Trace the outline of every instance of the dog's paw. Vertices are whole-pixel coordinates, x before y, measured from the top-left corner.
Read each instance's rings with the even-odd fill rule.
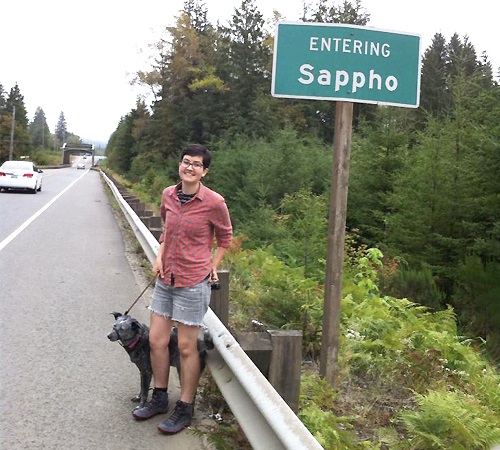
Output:
[[[140,401],[140,396],[138,395],[132,398],[131,399],[132,402],[139,403]]]

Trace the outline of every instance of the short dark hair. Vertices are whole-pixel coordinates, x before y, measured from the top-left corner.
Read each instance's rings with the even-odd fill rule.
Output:
[[[183,148],[180,157],[181,162],[186,155],[191,156],[202,156],[203,160],[203,165],[205,169],[208,169],[210,165],[212,157],[210,151],[204,146],[200,144],[190,144]]]

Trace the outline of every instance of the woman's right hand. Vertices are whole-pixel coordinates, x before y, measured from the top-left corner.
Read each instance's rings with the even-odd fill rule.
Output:
[[[155,261],[152,267],[152,273],[155,277],[159,277],[158,276],[162,278],[164,277],[163,268],[163,264],[160,256]]]
[[[158,277],[164,278],[163,265],[162,256],[163,254],[164,242],[162,242],[159,247],[157,255],[152,267],[152,274],[156,277],[160,276]]]

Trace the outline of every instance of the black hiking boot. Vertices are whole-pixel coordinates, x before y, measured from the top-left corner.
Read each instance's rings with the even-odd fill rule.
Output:
[[[183,429],[189,426],[191,422],[193,414],[193,404],[180,401],[177,401],[175,409],[171,416],[167,420],[160,422],[157,426],[160,432],[166,434],[174,434],[179,432]]]
[[[156,415],[166,413],[168,410],[168,391],[160,391],[154,388],[151,400],[142,407],[138,407],[132,411],[133,417],[137,420],[146,420]]]

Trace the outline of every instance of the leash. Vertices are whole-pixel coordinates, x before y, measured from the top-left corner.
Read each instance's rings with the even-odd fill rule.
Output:
[[[146,291],[153,283],[157,278],[155,277],[150,281],[144,289],[139,295],[129,308],[127,311],[125,311],[124,315],[128,315],[129,312],[133,307]]]

